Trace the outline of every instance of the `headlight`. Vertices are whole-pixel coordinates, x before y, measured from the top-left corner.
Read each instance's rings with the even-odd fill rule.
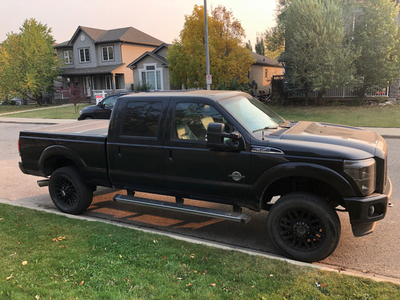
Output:
[[[344,160],[344,170],[357,184],[361,191],[363,196],[369,195],[375,191],[376,176],[375,172],[376,167],[375,160],[372,158],[364,160],[354,161]]]

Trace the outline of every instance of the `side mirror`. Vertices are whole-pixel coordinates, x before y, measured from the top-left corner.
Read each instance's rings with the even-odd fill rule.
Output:
[[[209,123],[207,130],[206,139],[206,146],[213,149],[230,150],[239,150],[240,141],[242,137],[240,133],[236,132],[229,133],[225,132],[225,124],[221,123]]]

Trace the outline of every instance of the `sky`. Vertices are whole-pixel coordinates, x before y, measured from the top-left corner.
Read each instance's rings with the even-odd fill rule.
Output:
[[[72,37],[78,26],[83,26],[106,30],[118,28],[133,27],[146,33],[166,43],[171,43],[178,38],[183,27],[186,15],[191,15],[195,5],[204,5],[204,0],[71,0],[65,1],[43,0],[2,0],[0,8],[0,42],[6,39],[8,33],[20,33],[19,29],[26,19],[33,18],[51,28],[53,37],[57,43],[68,41]],[[257,34],[263,32],[268,28],[275,25],[275,16],[276,0],[207,0],[207,9],[210,13],[211,8],[221,5],[232,11],[233,15],[241,24],[246,34],[245,42],[250,40],[254,50]]]

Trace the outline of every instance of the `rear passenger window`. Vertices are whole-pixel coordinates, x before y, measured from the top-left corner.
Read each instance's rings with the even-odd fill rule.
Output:
[[[158,137],[159,124],[162,106],[162,102],[151,101],[145,102],[132,102],[128,103],[124,116],[122,130],[122,135],[127,136],[154,137]]]

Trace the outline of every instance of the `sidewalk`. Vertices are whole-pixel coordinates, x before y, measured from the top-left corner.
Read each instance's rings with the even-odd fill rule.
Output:
[[[24,124],[51,125],[62,124],[66,124],[74,122],[78,122],[78,120],[76,119],[49,119],[29,118],[15,118],[1,117],[3,115],[0,115],[0,119],[0,123],[9,123]]]
[[[8,123],[25,124],[48,125],[63,124],[67,124],[73,122],[78,122],[77,119],[47,119],[25,118],[14,118],[0,117],[0,123]],[[381,128],[365,127],[365,129],[375,132],[379,134],[386,139],[395,139],[400,138],[400,128]],[[1,117],[6,114],[0,114]]]
[[[365,127],[365,129],[375,132],[381,135],[383,138],[388,139],[395,139],[400,138],[400,128],[379,128]]]

